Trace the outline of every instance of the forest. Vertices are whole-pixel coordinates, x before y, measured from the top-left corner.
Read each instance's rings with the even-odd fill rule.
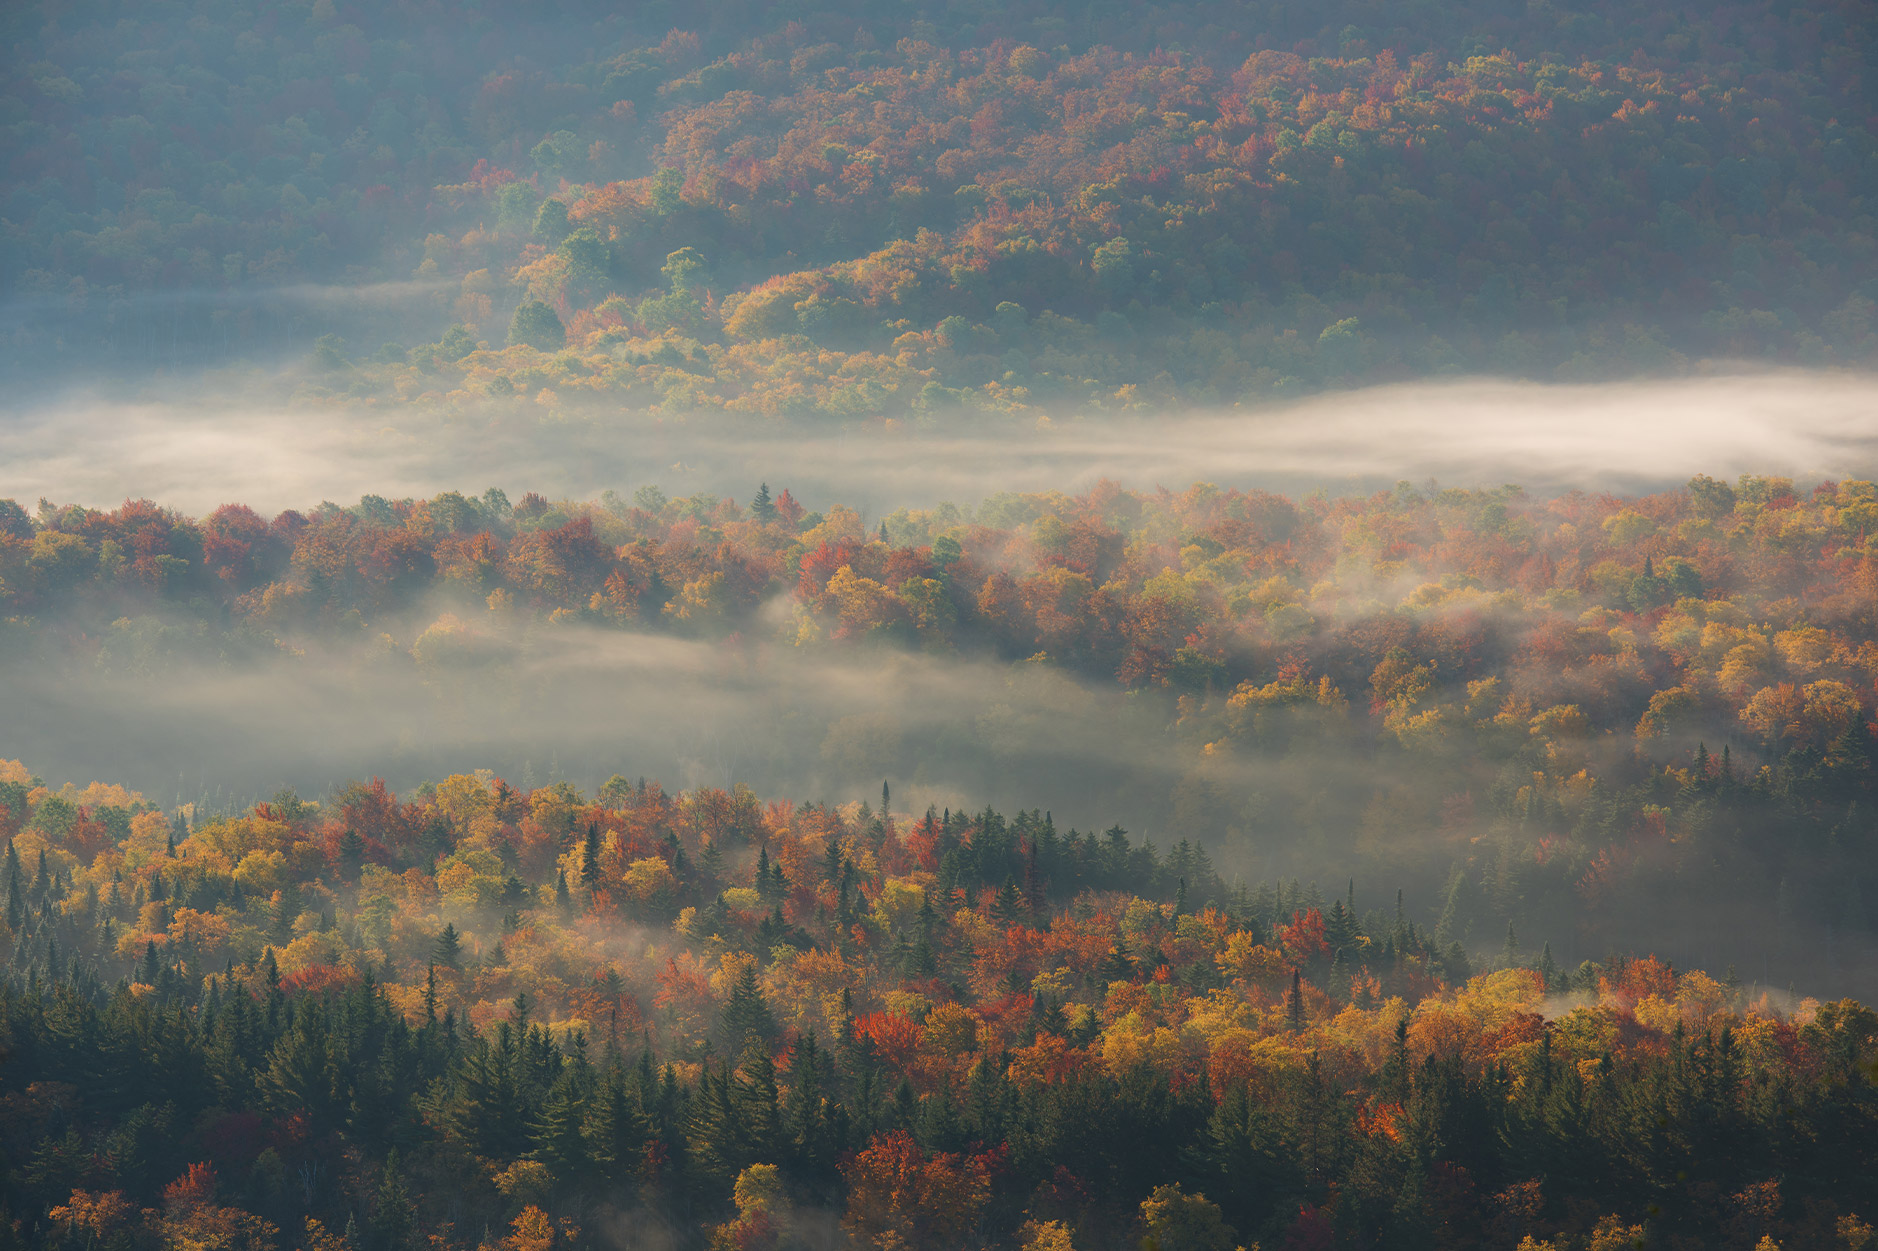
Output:
[[[669,716],[699,716],[707,695],[731,700],[747,765],[800,796],[823,784],[851,796],[883,774],[938,802],[968,804],[1010,770],[1131,805],[1142,822],[1223,848],[1234,872],[1370,879],[1412,890],[1445,916],[1443,939],[1496,950],[1509,924],[1588,958],[1615,944],[1871,995],[1878,871],[1873,718],[1878,665],[1878,486],[1701,477],[1648,497],[1401,487],[1369,497],[1295,499],[1235,489],[995,496],[972,509],[895,510],[869,529],[850,508],[811,512],[786,489],[760,485],[747,504],[703,496],[510,503],[499,490],[264,515],[230,504],[198,520],[136,500],[112,510],[0,503],[0,579],[7,664],[95,684],[119,717],[148,685],[260,674],[241,698],[272,699],[284,674],[343,669],[367,705],[410,703],[444,720],[522,719],[537,679],[514,680],[536,657],[622,648],[745,673],[758,687],[676,687]],[[841,664],[929,664],[926,686],[883,668],[877,704],[763,692],[831,682]],[[1086,722],[1125,746],[1105,770],[1065,773],[1049,754],[1099,751],[1073,728]],[[595,680],[653,710],[638,674],[595,669]],[[595,721],[601,743],[628,732],[629,708]],[[263,795],[165,795],[214,808]],[[123,736],[127,761],[149,748]]]
[[[912,1250],[986,1243],[1038,1251],[1164,1246],[1210,1251],[1250,1248],[1869,1247],[1878,1173],[1878,1015],[1852,1001],[1795,1000],[1644,956],[1578,964],[1507,950],[1480,968],[1413,920],[1404,901],[1291,883],[1224,883],[1203,848],[1184,841],[1160,853],[1121,830],[1060,832],[1048,812],[898,812],[886,784],[878,807],[766,801],[748,790],[675,793],[616,774],[591,798],[563,782],[524,792],[489,774],[450,776],[403,800],[374,779],[311,802],[286,791],[237,815],[168,811],[106,782],[56,790],[5,761],[7,978],[0,990],[1,1239],[46,1247],[546,1248],[643,1243],[761,1249],[857,1242]]]
[[[1865,0],[376,0],[26,0],[0,8],[0,1251],[1878,1251],[1878,882],[1878,20]]]
[[[1576,379],[1681,371],[1706,359],[1857,365],[1875,347],[1873,69],[1878,37],[1858,0],[1641,6],[1613,1],[1384,3],[983,4],[571,5],[558,24],[500,2],[439,25],[432,5],[223,0],[116,7],[94,2],[10,10],[0,235],[9,358],[24,376],[61,376],[82,361],[111,373],[291,362],[302,399],[641,412],[863,423],[938,420],[957,410],[1017,416],[1262,403],[1318,388],[1463,372]]]

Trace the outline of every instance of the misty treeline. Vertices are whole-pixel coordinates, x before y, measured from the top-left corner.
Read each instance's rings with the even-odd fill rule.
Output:
[[[464,723],[533,741],[551,731],[538,702],[599,738],[639,735],[635,722],[731,721],[742,775],[801,794],[894,774],[935,795],[1011,791],[994,764],[1134,812],[1166,841],[1206,840],[1234,873],[1358,874],[1410,888],[1468,952],[1496,951],[1509,924],[1578,956],[1634,945],[1772,980],[1868,993],[1878,869],[1871,723],[1878,666],[1877,488],[1849,480],[1799,492],[1783,478],[1696,479],[1685,489],[1635,498],[1411,488],[1341,500],[1216,489],[995,496],[974,510],[896,511],[870,526],[841,505],[811,514],[785,490],[760,489],[748,505],[702,495],[668,501],[655,487],[590,503],[455,494],[264,516],[234,504],[197,521],[142,501],[112,511],[0,503],[0,635],[21,698],[46,701],[45,732],[100,734],[156,692],[199,688],[247,704],[303,671],[348,674],[361,711],[380,693],[433,719],[410,724],[443,743]],[[31,674],[98,695],[88,711],[53,710],[57,687],[28,691]],[[531,674],[544,655],[594,658],[559,688]],[[148,755],[141,730],[112,750]],[[517,743],[545,766],[558,749]],[[619,694],[586,703],[575,685]]]
[[[1878,1016],[1853,1002],[1788,1001],[1643,956],[1562,968],[1509,942],[1487,972],[1409,918],[1405,901],[1289,883],[1225,884],[1191,842],[1158,853],[1121,830],[1060,832],[1047,812],[898,812],[884,783],[879,806],[768,803],[746,790],[677,793],[616,775],[590,798],[563,782],[524,792],[491,775],[451,776],[402,801],[374,780],[310,802],[289,791],[233,816],[163,810],[117,785],[50,788],[17,763],[3,762],[5,979],[0,980],[0,1240],[17,1247],[398,1248],[708,1247],[720,1251],[836,1246],[1121,1251],[1140,1240],[1165,1248],[1679,1248],[1868,1247],[1878,1190]]]
[[[209,2],[8,7],[0,251],[11,362],[33,372],[292,359],[311,362],[315,392],[560,406],[596,389],[633,407],[869,421],[961,407],[1020,413],[1265,400],[1316,387],[1465,370],[1571,379],[1674,370],[1692,357],[1858,363],[1872,352],[1874,143],[1868,124],[1875,28],[1857,0],[1753,1],[1711,9],[1598,0],[1511,8],[1478,0],[1164,4],[1149,19],[1127,4],[647,4],[536,9],[498,2],[440,24],[423,4]]]

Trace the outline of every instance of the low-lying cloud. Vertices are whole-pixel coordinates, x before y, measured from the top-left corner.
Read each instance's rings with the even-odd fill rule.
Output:
[[[206,385],[196,394],[179,385],[129,401],[73,392],[0,418],[0,496],[104,504],[140,495],[199,512],[236,499],[261,509],[484,488],[582,498],[652,483],[675,495],[705,492],[746,500],[760,479],[818,505],[840,501],[878,512],[946,500],[968,503],[1000,491],[1077,490],[1105,477],[1130,487],[1179,489],[1196,481],[1289,491],[1368,491],[1405,478],[1474,486],[1516,482],[1536,490],[1652,488],[1680,483],[1693,474],[1773,473],[1808,479],[1878,474],[1878,376],[1784,370],[1673,380],[1562,386],[1487,380],[1408,384],[1326,395],[1268,408],[1028,421],[953,414],[891,428],[777,425],[716,414],[662,420],[594,407],[549,413],[532,405],[468,412],[409,405],[281,404],[276,396],[236,399]]]

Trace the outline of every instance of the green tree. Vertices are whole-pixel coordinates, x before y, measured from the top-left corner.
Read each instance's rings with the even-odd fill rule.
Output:
[[[554,352],[566,345],[565,326],[552,308],[539,300],[529,299],[517,307],[510,324],[508,340],[511,345],[526,345],[544,352]]]
[[[434,940],[432,958],[435,964],[450,969],[459,969],[461,957],[461,939],[453,923],[447,923]]]
[[[749,1038],[754,1037],[766,1044],[778,1032],[775,1019],[757,983],[754,964],[744,964],[720,1015],[720,1030],[727,1049],[741,1052]]]

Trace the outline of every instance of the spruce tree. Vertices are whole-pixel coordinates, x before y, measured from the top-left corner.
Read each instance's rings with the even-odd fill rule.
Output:
[[[754,964],[744,964],[720,1015],[720,1032],[727,1051],[733,1054],[741,1052],[752,1035],[766,1044],[776,1035],[777,1027],[773,1015],[757,984]]]
[[[356,882],[360,877],[366,852],[365,842],[355,829],[347,829],[341,839],[339,845],[339,854],[342,872],[347,880]]]
[[[588,1152],[595,1163],[603,1167],[613,1189],[629,1186],[636,1180],[643,1166],[649,1127],[638,1094],[616,1059],[609,1065],[594,1099],[590,1101],[585,1129]]]
[[[589,1170],[591,1159],[583,1130],[586,1117],[586,1101],[573,1074],[569,1071],[556,1081],[537,1111],[532,1124],[530,1157],[548,1167],[558,1184],[573,1186],[579,1184]]]
[[[447,924],[439,933],[433,945],[433,964],[454,970],[460,967],[461,956],[461,939],[452,922]]]
[[[600,828],[597,822],[590,822],[585,835],[580,872],[580,886],[591,891],[598,882],[600,873],[599,859],[601,844]]]

